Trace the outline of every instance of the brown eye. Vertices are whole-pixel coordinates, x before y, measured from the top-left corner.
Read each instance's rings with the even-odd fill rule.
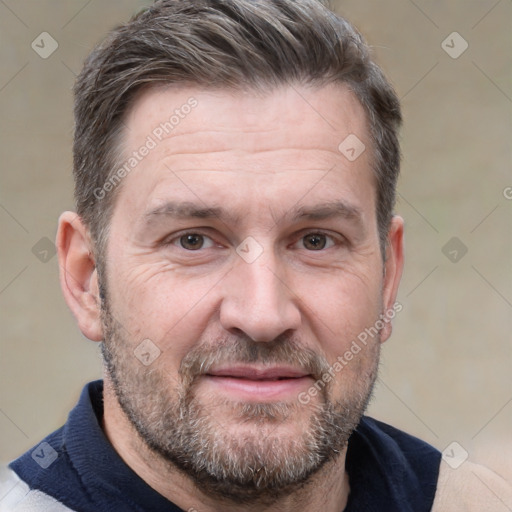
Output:
[[[187,234],[180,237],[179,242],[181,247],[185,249],[194,251],[195,250],[202,249],[205,241],[203,235],[195,234],[191,234]]]
[[[303,244],[306,249],[311,250],[321,250],[325,248],[327,244],[327,239],[326,235],[318,233],[312,233],[314,234],[309,234],[303,238]]]

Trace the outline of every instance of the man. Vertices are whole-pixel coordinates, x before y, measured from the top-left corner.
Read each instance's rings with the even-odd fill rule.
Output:
[[[113,33],[88,58],[76,84],[74,167],[77,213],[66,212],[60,218],[57,239],[63,293],[85,337],[102,343],[105,366],[104,381],[88,384],[65,426],[11,464],[10,494],[0,502],[0,510],[103,511],[411,511],[500,510],[509,488],[497,475],[469,463],[456,472],[443,465],[438,450],[394,428],[363,416],[377,375],[380,346],[391,335],[391,320],[401,306],[395,301],[403,264],[403,220],[392,214],[400,154],[397,135],[401,120],[399,101],[357,32],[315,0],[162,0]],[[492,483],[496,493],[465,492],[470,472]]]

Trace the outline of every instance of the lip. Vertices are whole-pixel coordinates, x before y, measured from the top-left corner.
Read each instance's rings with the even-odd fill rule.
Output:
[[[306,372],[291,367],[283,366],[260,368],[252,366],[235,366],[233,367],[223,367],[211,369],[206,375],[216,377],[230,377],[251,380],[273,380],[289,378],[297,378],[304,377],[308,375]]]
[[[215,388],[221,393],[230,395],[235,398],[250,401],[271,401],[296,399],[297,395],[311,385],[312,376],[301,370],[285,366],[261,368],[250,366],[237,366],[212,369],[202,377],[205,383]]]

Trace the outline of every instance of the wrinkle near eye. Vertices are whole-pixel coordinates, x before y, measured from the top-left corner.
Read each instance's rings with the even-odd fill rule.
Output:
[[[162,275],[176,270],[177,264],[163,260],[156,263],[149,263],[142,265],[137,265],[129,269],[124,277],[123,281],[127,283],[131,286],[134,285],[138,287],[141,285],[146,285],[155,279],[159,279]]]

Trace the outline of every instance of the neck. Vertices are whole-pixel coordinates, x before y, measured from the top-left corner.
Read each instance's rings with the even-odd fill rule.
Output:
[[[253,502],[249,505],[241,506],[230,501],[212,498],[204,493],[194,483],[191,478],[183,473],[149,449],[140,437],[120,407],[114,392],[107,379],[104,380],[104,411],[103,426],[104,432],[118,454],[129,467],[152,488],[167,499],[184,510],[201,510],[201,512],[275,512],[286,512],[301,509],[321,510],[325,512],[339,512],[345,509],[349,492],[349,482],[345,467],[346,449],[334,460],[324,467],[296,490],[274,500],[271,504]]]

